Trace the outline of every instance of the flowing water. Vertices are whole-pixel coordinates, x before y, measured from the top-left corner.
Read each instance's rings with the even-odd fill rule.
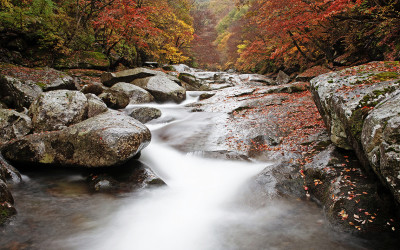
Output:
[[[201,158],[199,153],[181,153],[169,145],[165,133],[174,141],[181,140],[207,127],[207,118],[195,119],[196,113],[188,113],[182,106],[195,100],[199,93],[192,92],[187,101],[180,105],[173,104],[153,105],[162,110],[163,116],[149,125],[153,135],[152,143],[142,153],[140,160],[150,167],[166,182],[168,186],[144,189],[124,195],[91,194],[87,189],[84,179],[78,171],[66,170],[48,170],[40,172],[23,171],[25,184],[12,187],[19,214],[11,224],[1,228],[0,245],[5,249],[128,249],[142,250],[153,249],[161,250],[268,249],[369,249],[368,244],[345,234],[334,233],[327,225],[321,210],[314,203],[273,197],[258,196],[250,187],[253,177],[270,165],[266,163],[236,162],[231,161]],[[190,130],[174,129],[180,128],[183,123]]]

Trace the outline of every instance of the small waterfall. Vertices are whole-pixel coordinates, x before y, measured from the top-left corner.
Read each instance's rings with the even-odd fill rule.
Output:
[[[81,235],[73,240],[76,249],[152,249],[156,250],[163,249],[179,250],[216,249],[216,243],[214,237],[214,230],[226,213],[229,204],[235,197],[240,188],[252,177],[265,168],[267,164],[255,164],[247,162],[237,162],[200,158],[191,154],[184,154],[160,142],[155,137],[149,147],[142,151],[141,160],[149,166],[166,182],[168,186],[143,191],[140,195],[128,199],[122,207],[117,211],[98,223],[99,228],[85,235]],[[180,105],[172,104],[162,105],[154,104],[153,106],[162,109],[164,115],[159,120],[161,124],[148,125],[154,130],[169,124],[162,122],[164,117],[172,117],[179,120],[189,119],[187,113],[181,106],[196,100],[198,93],[191,93],[186,102]],[[86,244],[82,242],[91,242]]]

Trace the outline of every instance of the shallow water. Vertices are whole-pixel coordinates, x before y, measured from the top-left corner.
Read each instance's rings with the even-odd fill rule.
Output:
[[[190,91],[188,100],[183,104],[153,105],[163,110],[163,116],[149,125],[153,135],[153,141],[142,153],[141,161],[145,163],[164,179],[168,186],[142,190],[123,195],[90,194],[80,172],[76,170],[47,170],[43,172],[23,171],[25,184],[13,186],[12,189],[19,214],[10,225],[1,228],[0,245],[6,249],[164,249],[178,250],[252,249],[365,249],[372,248],[368,243],[345,234],[337,234],[328,227],[321,210],[314,203],[280,198],[275,196],[269,197],[261,197],[250,188],[252,178],[264,169],[269,167],[269,163],[236,162],[201,158],[195,153],[185,153],[179,152],[168,144],[168,137],[175,143],[185,143],[187,138],[207,128],[207,116],[197,120],[193,116],[206,114],[188,113],[182,106],[197,99],[198,93]]]

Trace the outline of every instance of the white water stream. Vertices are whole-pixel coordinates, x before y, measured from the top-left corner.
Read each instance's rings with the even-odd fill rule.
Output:
[[[348,241],[325,227],[325,221],[320,209],[313,204],[297,201],[281,199],[269,199],[249,192],[250,180],[268,166],[268,163],[235,162],[231,161],[199,158],[196,153],[186,154],[179,152],[161,141],[165,128],[169,125],[168,138],[173,136],[174,142],[204,128],[201,119],[192,119],[195,115],[188,112],[181,106],[196,100],[198,93],[190,93],[188,100],[180,105],[173,104],[153,105],[163,111],[162,117],[148,125],[153,134],[152,142],[142,153],[140,160],[148,165],[166,182],[168,186],[142,190],[133,194],[118,204],[116,208],[99,219],[88,221],[84,230],[58,244],[66,249],[127,250],[180,250],[285,249],[364,249],[353,239]],[[175,124],[186,124],[184,129],[174,128]]]
[[[140,160],[149,166],[166,182],[168,186],[143,191],[140,195],[128,200],[120,209],[103,220],[97,223],[99,228],[82,236],[77,237],[70,241],[75,249],[121,249],[160,250],[217,249],[213,231],[219,224],[226,213],[230,203],[243,185],[252,177],[265,168],[268,164],[254,164],[246,162],[236,162],[201,158],[192,154],[181,153],[158,141],[155,135],[151,143],[143,152]],[[181,105],[169,104],[160,106],[156,104],[152,105],[163,110],[163,116],[159,119],[161,123],[149,125],[150,129],[156,130],[170,123],[164,120],[182,121],[189,118],[188,114],[181,106],[193,101],[197,98],[196,93]],[[184,134],[188,131],[180,131]]]

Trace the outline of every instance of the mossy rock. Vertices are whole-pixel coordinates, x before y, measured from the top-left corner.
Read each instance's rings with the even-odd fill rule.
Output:
[[[396,72],[382,72],[380,73],[379,73],[373,76],[374,80],[385,81],[396,79],[400,78],[400,74]]]

